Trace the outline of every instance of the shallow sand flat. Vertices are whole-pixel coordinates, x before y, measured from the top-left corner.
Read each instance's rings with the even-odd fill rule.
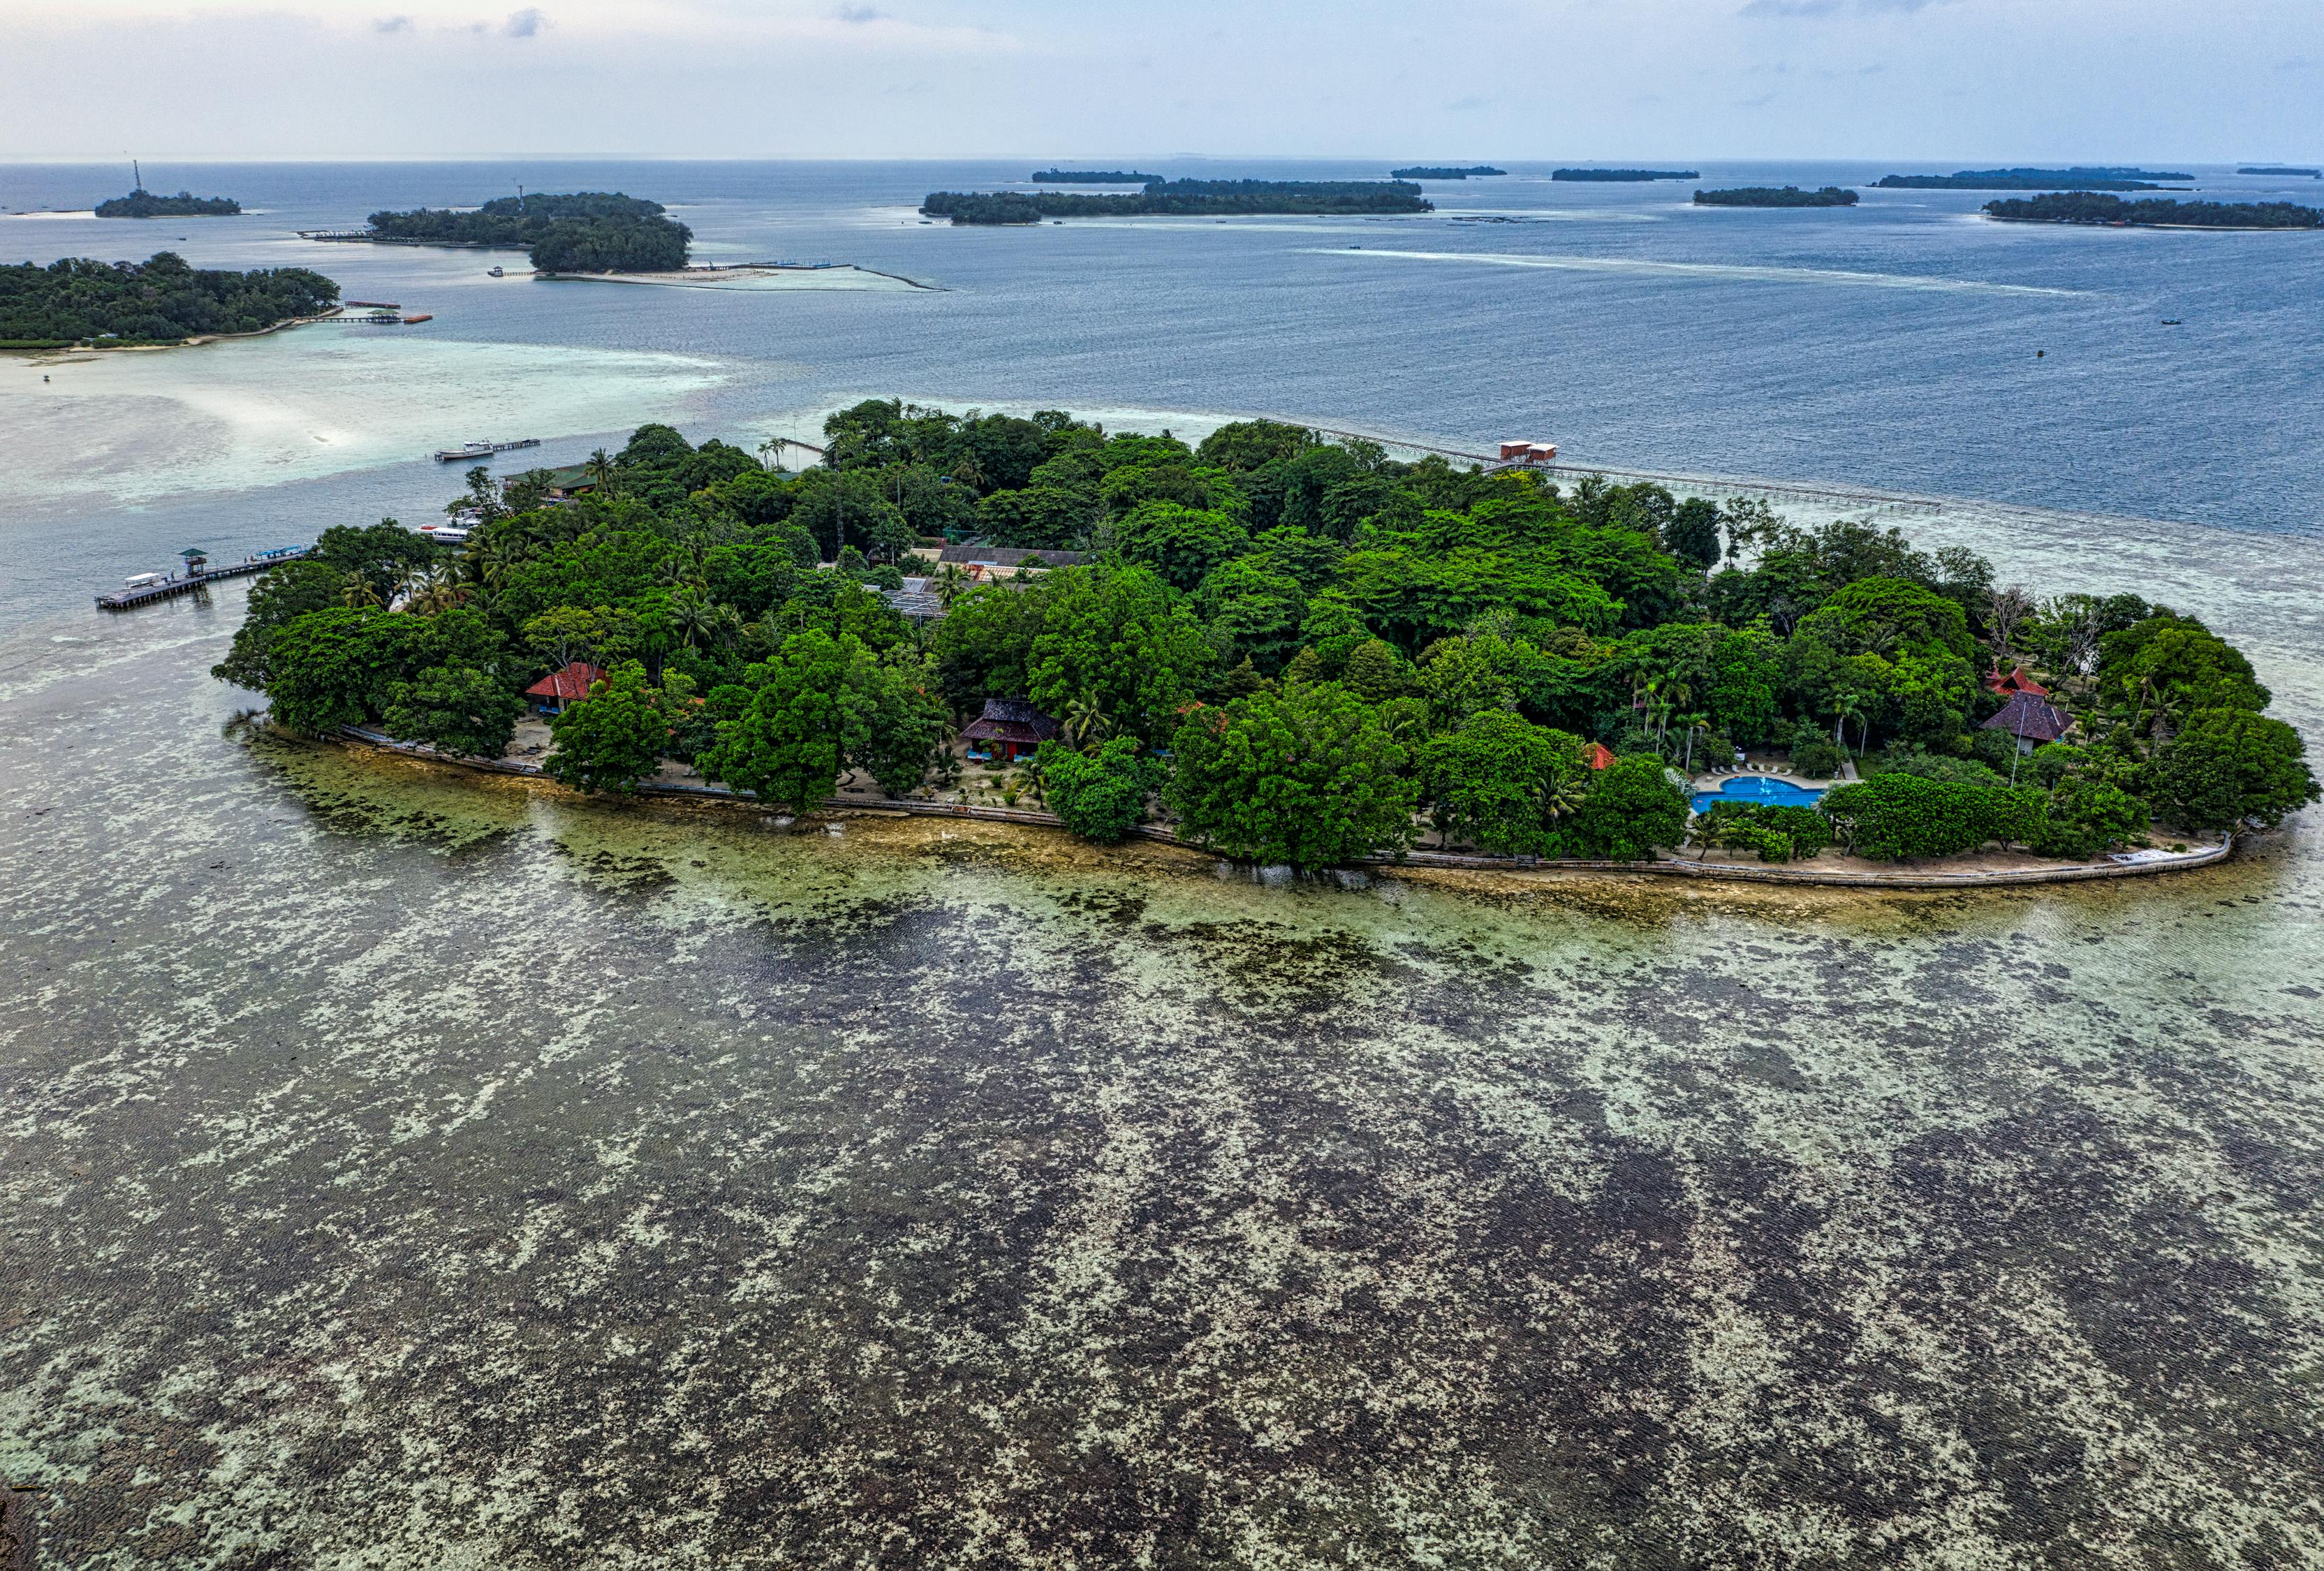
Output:
[[[550,281],[639,284],[757,292],[829,290],[856,292],[932,292],[936,287],[899,276],[847,264],[825,268],[784,268],[744,265],[691,268],[672,271],[553,275]]]
[[[134,505],[174,494],[226,492],[411,461],[468,432],[512,430],[543,437],[628,427],[661,417],[733,374],[727,363],[704,356],[450,341],[417,328],[396,332],[317,324],[253,338],[155,352],[64,357],[0,357],[0,427],[18,436],[11,498],[29,510],[92,499]]]

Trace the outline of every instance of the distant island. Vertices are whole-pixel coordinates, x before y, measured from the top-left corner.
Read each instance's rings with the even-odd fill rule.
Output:
[[[2324,178],[2324,170],[2315,168],[2283,166],[2241,166],[2236,172],[2242,175],[2273,176],[2316,179]]]
[[[1724,207],[1785,208],[1850,207],[1858,203],[1858,194],[1851,189],[1828,186],[1813,191],[1804,191],[1794,186],[1779,188],[1762,187],[1695,191],[1692,199],[1695,205]]]
[[[2190,182],[2196,178],[2191,174],[2111,166],[2077,167],[2063,169],[2015,168],[1981,170],[1960,170],[1950,175],[1888,175],[1875,183],[1877,188],[2003,190],[2066,188],[2116,191],[2163,189],[2163,181]]]
[[[2324,210],[2289,203],[2229,204],[2154,198],[2128,201],[2108,194],[2064,191],[2024,198],[1998,199],[1986,203],[1983,209],[1994,218],[2006,221],[2097,225],[2233,229],[2311,229],[2324,227]]]
[[[337,283],[306,269],[260,270],[245,272],[196,270],[175,253],[162,252],[141,265],[69,258],[47,265],[0,266],[0,349],[46,349],[84,345],[122,346],[179,344],[201,336],[258,332],[332,310],[339,299]]]
[[[1033,181],[1065,184],[1128,184],[1145,185],[1157,181],[1160,177],[1134,171],[1116,170],[1077,170],[1051,169],[1034,171],[1030,178]]]
[[[394,243],[528,249],[535,270],[546,272],[656,271],[679,269],[687,265],[691,230],[667,217],[662,204],[618,193],[582,192],[496,198],[472,211],[427,208],[373,213],[368,231],[353,238]]]
[[[1554,170],[1551,179],[1556,181],[1570,181],[1611,183],[1634,183],[1669,179],[1691,179],[1702,178],[1697,170],[1670,170],[1638,169],[1594,169],[1567,168]]]
[[[1391,170],[1392,178],[1400,180],[1434,179],[1441,180],[1465,179],[1471,177],[1491,177],[1507,175],[1508,170],[1488,165],[1461,167],[1443,166],[1414,166]]]
[[[1401,181],[1152,180],[1138,194],[934,192],[926,198],[918,210],[927,216],[949,218],[954,225],[1032,225],[1047,218],[1147,216],[1308,215],[1424,213],[1434,210],[1416,184]]]
[[[126,196],[111,198],[95,207],[94,216],[102,218],[144,218],[187,216],[236,216],[244,212],[238,201],[226,198],[197,198],[183,190],[174,196],[159,196],[139,188]]]

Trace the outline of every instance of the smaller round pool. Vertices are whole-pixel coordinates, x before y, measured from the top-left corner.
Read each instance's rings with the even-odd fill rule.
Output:
[[[1818,802],[1827,788],[1804,786],[1779,777],[1747,775],[1728,778],[1717,791],[1699,792],[1692,796],[1692,809],[1699,813],[1723,802],[1809,807]]]

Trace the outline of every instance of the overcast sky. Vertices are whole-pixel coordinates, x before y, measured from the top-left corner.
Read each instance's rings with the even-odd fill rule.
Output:
[[[1090,0],[562,0],[504,10],[456,0],[7,0],[0,5],[0,159],[24,160],[409,156],[1084,157],[1182,152],[1407,158],[2227,161],[2324,158],[2324,2],[2301,0],[1436,0],[1430,4],[1201,0],[1132,6]]]

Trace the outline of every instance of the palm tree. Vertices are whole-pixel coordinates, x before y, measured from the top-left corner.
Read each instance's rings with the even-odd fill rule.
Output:
[[[1553,774],[1545,783],[1542,793],[1542,808],[1545,818],[1553,822],[1578,810],[1588,795],[1589,786],[1587,768],[1575,772]]]
[[[1710,720],[1707,714],[1697,712],[1683,716],[1686,733],[1685,759],[1682,768],[1691,775],[1692,744],[1697,733],[1708,731],[1710,728]]]
[[[1868,716],[1860,696],[1853,692],[1842,691],[1835,699],[1835,742],[1845,753],[1844,725],[1850,719],[1859,722],[1859,745],[1858,756],[1861,757],[1868,740]]]
[[[970,576],[958,563],[947,563],[942,565],[932,579],[931,586],[942,607],[948,611],[958,598],[973,585]]]
[[[1093,691],[1085,691],[1071,702],[1063,719],[1061,728],[1067,742],[1078,749],[1085,750],[1092,741],[1103,741],[1113,730],[1113,723],[1104,713],[1100,701]]]
[[[377,589],[366,576],[359,574],[350,575],[342,597],[346,607],[357,609],[381,607],[384,603]]]
[[[588,474],[594,486],[601,492],[610,494],[613,487],[617,473],[615,460],[601,446],[593,452],[585,462],[583,468]]]
[[[713,602],[707,594],[690,585],[682,587],[669,598],[669,608],[671,624],[687,648],[696,648],[697,639],[706,642],[715,636],[724,623],[719,612],[724,609]]]

